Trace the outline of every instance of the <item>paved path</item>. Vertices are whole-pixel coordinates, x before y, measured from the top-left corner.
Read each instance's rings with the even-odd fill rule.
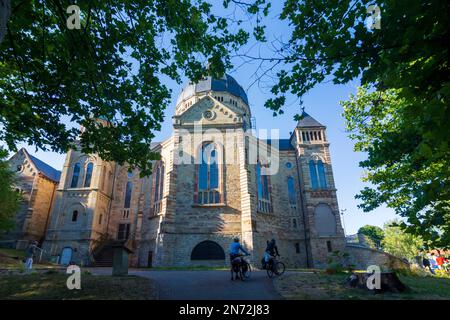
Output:
[[[281,299],[281,296],[276,293],[273,286],[272,280],[268,278],[266,273],[261,271],[256,271],[252,272],[251,278],[245,281],[236,280],[231,282],[229,271],[154,271],[134,269],[130,269],[129,274],[148,278],[154,280],[159,287],[159,298],[170,300],[199,300],[203,299],[208,300],[270,300]],[[111,274],[111,268],[95,268],[89,270],[94,274]]]

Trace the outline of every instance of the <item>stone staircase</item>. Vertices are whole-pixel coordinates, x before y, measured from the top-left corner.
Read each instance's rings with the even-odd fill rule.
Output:
[[[93,267],[112,267],[113,263],[114,246],[117,246],[118,243],[122,243],[128,248],[132,250],[136,250],[136,241],[131,239],[121,241],[109,239],[106,239],[100,243],[94,251],[92,255],[93,259]]]
[[[113,252],[112,241],[103,245],[103,246],[94,256],[94,264],[92,264],[96,267],[112,267],[113,261]]]

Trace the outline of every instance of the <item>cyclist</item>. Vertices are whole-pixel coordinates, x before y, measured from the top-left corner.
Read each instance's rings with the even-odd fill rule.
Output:
[[[277,248],[275,239],[270,240],[272,241],[267,241],[267,246],[265,251],[263,261],[262,259],[263,265],[263,269],[266,269],[268,263],[275,257],[280,255]]]
[[[241,259],[239,258],[241,250],[244,254],[249,255],[249,254],[245,248],[241,245],[239,241],[240,241],[238,237],[235,237],[233,242],[230,246],[230,253],[229,251],[230,257],[232,279],[233,281],[233,269],[236,273],[236,278],[238,278],[239,277],[236,271],[236,269],[237,271],[240,263],[241,263]]]

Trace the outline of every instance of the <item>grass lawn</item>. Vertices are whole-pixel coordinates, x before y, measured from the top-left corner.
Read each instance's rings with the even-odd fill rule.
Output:
[[[345,286],[345,282],[348,276],[347,274],[330,275],[322,273],[299,273],[297,274],[290,274],[277,278],[274,282],[276,290],[286,299],[325,300],[330,300],[353,299],[358,300],[375,299],[379,300],[426,299],[450,299],[450,279],[431,277],[405,276],[399,275],[400,280],[411,289],[402,293],[395,293],[373,294],[368,290],[349,288]]]
[[[23,250],[0,248],[0,269],[24,270],[24,265],[22,261],[25,256],[25,251]],[[43,264],[33,263],[33,268],[44,268],[49,269],[54,268],[59,266],[50,264],[49,263]]]
[[[156,287],[150,280],[135,276],[114,277],[110,276],[96,276],[85,274],[81,275],[81,290],[69,290],[66,286],[66,282],[69,275],[58,273],[48,273],[46,274],[14,275],[8,275],[0,276],[0,300],[21,300],[26,299],[49,300],[66,300],[70,299],[81,300],[89,299],[104,300],[120,300],[137,299],[142,300],[157,299],[157,291]]]
[[[25,251],[16,250],[14,249],[10,249],[0,248],[0,268],[5,269],[18,269],[22,268],[23,262],[22,264],[22,259],[24,259],[25,253]]]

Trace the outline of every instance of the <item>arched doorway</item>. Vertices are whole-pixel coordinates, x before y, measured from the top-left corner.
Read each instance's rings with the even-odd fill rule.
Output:
[[[191,260],[225,260],[225,253],[222,247],[217,243],[216,242],[207,240],[207,241],[200,242],[200,243],[196,245],[192,251],[191,256]]]
[[[62,249],[61,255],[60,264],[64,265],[68,265],[72,259],[72,257],[73,251],[71,247],[66,247]]]

